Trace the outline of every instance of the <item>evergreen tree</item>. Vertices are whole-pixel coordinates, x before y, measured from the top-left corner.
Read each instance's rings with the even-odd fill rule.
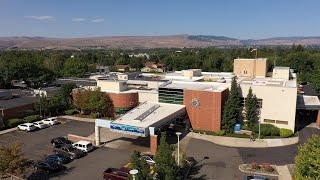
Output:
[[[235,76],[232,80],[230,93],[228,98],[224,106],[223,110],[222,125],[222,129],[229,133],[232,133],[233,131],[234,125],[239,122],[240,101],[240,97],[239,88]]]
[[[256,123],[257,121],[257,112],[256,114],[257,106],[257,100],[255,96],[252,91],[251,86],[250,88],[246,98],[245,105],[245,119],[247,120],[246,124],[248,128],[251,130]]]
[[[155,169],[159,179],[168,180],[176,179],[176,180],[180,179],[180,177],[178,173],[179,168],[176,163],[175,159],[173,155],[173,150],[166,141],[166,134],[165,132],[161,134],[160,144],[157,151],[154,159],[156,164]]]
[[[152,178],[150,174],[150,167],[147,163],[144,157],[141,157],[140,152],[136,151],[134,151],[131,157],[132,159],[132,168],[138,170],[138,174],[135,175],[135,179],[138,180],[151,180]]]
[[[313,135],[305,144],[298,146],[298,153],[296,157],[295,158],[295,162],[297,166],[294,172],[294,179],[301,180],[311,180],[320,179],[320,137],[317,135]]]

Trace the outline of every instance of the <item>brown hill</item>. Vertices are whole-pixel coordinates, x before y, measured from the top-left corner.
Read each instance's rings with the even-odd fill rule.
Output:
[[[63,49],[68,49],[77,50],[80,48],[98,47],[107,48],[121,48],[125,49],[142,48],[167,48],[200,47],[223,46],[232,46],[255,45],[292,45],[293,43],[307,45],[320,45],[320,37],[297,37],[279,38],[275,38],[256,40],[242,40],[220,36],[206,36],[198,35],[200,36],[186,35],[175,35],[173,36],[117,36],[101,37],[79,38],[54,38],[32,37],[0,37],[0,49]]]

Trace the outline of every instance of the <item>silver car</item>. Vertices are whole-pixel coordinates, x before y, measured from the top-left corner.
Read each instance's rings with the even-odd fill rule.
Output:
[[[41,121],[38,121],[33,123],[35,127],[40,128],[38,129],[43,129],[49,127],[49,125],[45,124]]]

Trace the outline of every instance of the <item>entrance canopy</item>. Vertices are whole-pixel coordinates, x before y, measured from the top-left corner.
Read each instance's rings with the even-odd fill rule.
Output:
[[[297,98],[297,109],[300,110],[320,110],[320,102],[318,97],[316,96],[310,96],[302,95],[298,95]]]
[[[110,129],[113,131],[121,132],[140,136],[144,137],[154,133],[154,129],[162,126],[162,125],[174,120],[175,118],[179,117],[186,112],[184,105],[180,105],[163,103],[160,103],[148,101],[143,103],[138,106],[112,122],[110,122]]]

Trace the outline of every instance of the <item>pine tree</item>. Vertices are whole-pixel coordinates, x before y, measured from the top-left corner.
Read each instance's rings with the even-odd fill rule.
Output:
[[[173,155],[173,150],[166,141],[166,134],[165,132],[161,134],[160,144],[157,151],[154,159],[156,164],[155,169],[155,170],[158,175],[159,179],[169,180],[176,179],[180,179],[178,172],[179,169],[176,163],[175,159]]]
[[[247,120],[246,124],[249,129],[252,130],[253,126],[256,124],[257,120],[257,112],[256,114],[257,106],[257,100],[252,91],[251,86],[250,88],[246,98],[245,105],[245,119]]]
[[[223,110],[222,125],[222,129],[229,133],[232,133],[233,131],[234,125],[239,122],[240,101],[240,97],[239,88],[235,78],[235,76],[232,80],[230,93],[228,98],[224,106]]]
[[[132,168],[138,170],[138,174],[135,177],[136,180],[151,180],[152,178],[150,174],[150,167],[147,163],[145,159],[146,158],[141,157],[140,152],[136,151],[134,151],[131,157],[132,159]]]

